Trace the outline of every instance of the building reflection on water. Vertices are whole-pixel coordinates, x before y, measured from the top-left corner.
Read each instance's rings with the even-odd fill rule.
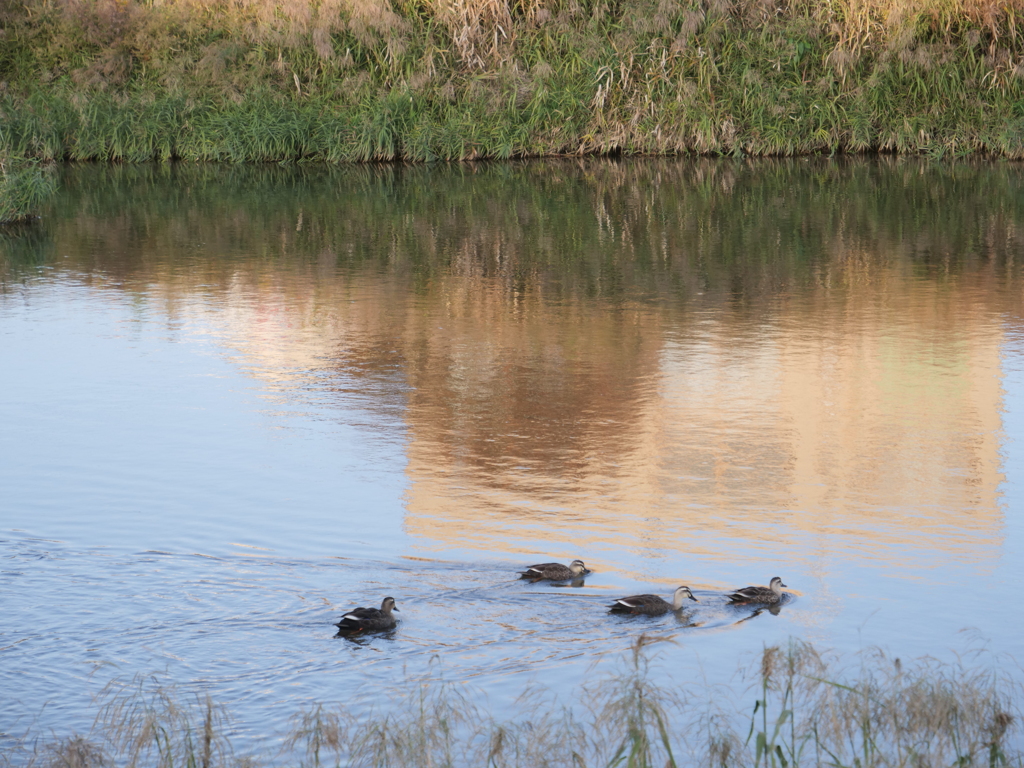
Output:
[[[762,557],[753,541],[794,552],[807,542],[808,556],[866,558],[895,565],[912,556],[973,560],[987,558],[1000,544],[1001,359],[1007,316],[1019,317],[1017,276],[1008,257],[1018,241],[1015,216],[907,230],[890,218],[866,223],[848,210],[843,193],[748,214],[749,239],[724,234],[746,197],[774,199],[741,173],[696,164],[672,174],[618,169],[550,172],[539,179],[580,211],[569,223],[519,200],[454,204],[464,180],[440,190],[436,209],[419,197],[372,205],[356,197],[347,218],[316,207],[315,194],[261,218],[237,201],[235,218],[204,219],[194,206],[166,214],[162,229],[121,227],[143,243],[142,257],[126,264],[103,216],[82,214],[54,232],[54,247],[88,284],[136,293],[171,319],[219,336],[239,362],[290,408],[360,402],[368,432],[395,426],[407,446],[407,530],[425,553],[457,550],[571,557],[583,552],[598,567],[616,551],[722,559]],[[182,261],[193,220],[209,258]],[[797,246],[817,249],[813,258],[792,262]],[[649,189],[676,191],[675,209]],[[971,258],[930,255],[973,247]],[[896,193],[913,198],[897,168]],[[794,180],[785,176],[775,192],[786,195]],[[864,183],[880,181],[869,168]]]

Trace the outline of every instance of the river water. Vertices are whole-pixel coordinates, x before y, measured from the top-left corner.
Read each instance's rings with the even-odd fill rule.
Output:
[[[76,166],[64,169],[60,194],[39,222],[1,235],[0,270],[0,739],[88,730],[95,696],[108,682],[145,674],[227,704],[242,742],[263,743],[310,702],[374,701],[388,684],[437,674],[473,684],[498,712],[530,685],[571,692],[644,632],[673,636],[662,661],[678,673],[727,682],[764,647],[795,636],[844,654],[877,645],[899,655],[948,657],[977,646],[1021,660],[1024,625],[1012,610],[1024,579],[1024,304],[1024,167],[877,159],[567,161],[403,167]],[[615,597],[644,591],[668,595],[684,583],[701,599],[679,615],[620,619],[604,608]],[[378,605],[385,594],[396,597],[401,623],[391,634],[335,639],[333,621],[354,605]],[[595,572],[580,586],[524,583],[515,574],[525,564],[579,557]],[[724,593],[781,575],[793,597],[776,613],[727,606]]]

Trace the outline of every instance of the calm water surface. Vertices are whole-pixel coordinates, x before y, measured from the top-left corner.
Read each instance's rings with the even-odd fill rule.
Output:
[[[845,653],[880,644],[898,655],[946,657],[979,644],[1024,661],[1015,595],[1024,581],[1024,318],[1024,168],[1013,164],[944,165],[884,160],[569,162],[400,168],[72,167],[44,220],[0,240],[0,658],[0,736],[88,729],[92,697],[110,681],[143,673],[228,704],[244,742],[272,738],[309,702],[373,702],[382,687],[431,675],[472,683],[497,713],[530,684],[568,692],[617,658],[642,631],[675,636],[662,661],[676,677],[727,681],[764,646],[797,636]],[[611,598],[644,590],[668,595],[683,583],[702,599],[679,617],[623,619],[605,613]],[[352,605],[375,605],[390,593],[402,611],[396,632],[355,642],[333,638],[333,622]],[[723,592],[781,575],[796,596],[777,615],[726,606]],[[519,565],[576,557],[596,571],[580,588],[515,581]]]

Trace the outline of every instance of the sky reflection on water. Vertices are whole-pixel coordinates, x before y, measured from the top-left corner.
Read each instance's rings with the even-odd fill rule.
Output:
[[[0,586],[9,620],[0,631],[0,686],[18,693],[0,708],[0,731],[10,732],[50,701],[40,723],[60,729],[80,725],[89,696],[112,677],[155,671],[228,702],[252,732],[287,718],[307,701],[331,701],[358,677],[383,683],[423,674],[439,653],[450,678],[477,682],[500,703],[539,678],[564,690],[593,674],[591,664],[649,628],[679,634],[668,664],[729,680],[739,659],[793,635],[847,651],[878,643],[905,655],[945,654],[980,636],[997,653],[1016,653],[1021,622],[1004,607],[1007,593],[1023,581],[1024,528],[1018,514],[1022,396],[1020,233],[1024,212],[1020,170],[1008,165],[944,166],[886,161],[561,163],[404,169],[69,168],[60,200],[31,236],[5,242],[0,260],[0,483],[4,492]],[[334,643],[331,626],[342,609],[379,600],[395,594],[403,620],[395,634],[364,643]],[[682,582],[703,597],[680,621],[606,617],[608,599],[642,590],[668,595]],[[777,615],[738,613],[720,593],[779,574],[799,597]],[[596,572],[578,589],[516,583],[518,565],[578,557]]]

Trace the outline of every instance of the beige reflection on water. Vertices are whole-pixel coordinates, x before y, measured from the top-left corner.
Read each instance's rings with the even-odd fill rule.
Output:
[[[401,394],[408,482],[405,525],[422,554],[457,550],[563,558],[586,555],[589,565],[632,571],[644,556],[777,563],[780,551],[808,560],[838,556],[898,567],[916,551],[936,560],[981,560],[1000,546],[1000,357],[1004,325],[983,278],[951,284],[912,278],[898,267],[881,266],[865,285],[848,278],[841,289],[822,287],[783,295],[754,308],[695,300],[690,306],[548,300],[539,289],[518,293],[481,276],[448,276],[423,293],[411,293],[389,279],[364,272],[343,280],[243,283],[232,288],[223,306],[203,316],[237,352],[238,363],[279,390],[285,407],[295,384],[313,370],[327,377],[327,389],[352,394],[373,383]]]
[[[295,408],[295,391],[315,381],[323,403],[331,406],[331,393],[363,397],[368,429],[382,428],[372,415],[383,401],[398,403],[407,459],[406,528],[422,554],[460,551],[565,559],[583,555],[590,566],[642,571],[644,559],[683,557],[718,563],[778,563],[780,553],[803,560],[855,559],[897,569],[916,556],[928,564],[989,559],[1000,546],[1000,359],[1007,306],[1020,315],[993,260],[955,274],[925,276],[900,254],[887,254],[884,231],[871,251],[827,239],[828,259],[799,284],[746,265],[746,283],[766,286],[755,300],[732,300],[725,293],[703,294],[697,257],[676,278],[686,287],[681,296],[591,298],[553,287],[552,279],[513,276],[517,250],[548,247],[542,242],[519,244],[521,217],[496,234],[487,225],[445,240],[444,229],[423,215],[404,227],[435,253],[454,252],[450,265],[419,283],[400,267],[336,269],[338,253],[327,246],[299,266],[258,259],[240,265],[206,264],[182,273],[158,258],[131,273],[145,278],[144,294],[165,304],[168,316],[197,318],[236,352],[237,363],[268,384],[283,408]],[[666,254],[704,236],[719,249],[725,227],[705,227],[703,214],[659,233],[653,175],[591,188],[600,244],[637,242]],[[709,212],[739,183],[725,165],[706,165],[692,176],[711,187]],[[312,221],[301,212],[280,228],[280,251],[286,255]],[[384,233],[374,247],[400,249],[397,235]],[[1009,251],[1019,239],[1010,219],[1004,226]],[[842,194],[827,216],[842,219]],[[758,219],[768,237],[774,213]],[[85,279],[100,285],[103,275],[87,269]]]
[[[448,302],[436,321],[447,326],[443,337],[428,344],[429,329],[413,331],[418,361],[410,367],[408,528],[428,546],[531,553],[544,550],[564,558],[587,552],[618,560],[616,552],[702,555],[717,561],[743,557],[777,561],[779,552],[800,551],[800,542],[829,534],[807,557],[828,553],[901,563],[910,549],[934,549],[949,557],[977,560],[999,544],[1001,322],[969,290],[944,291],[931,283],[879,277],[887,291],[782,300],[756,319],[740,312],[695,310],[680,317],[637,307],[585,312],[536,303],[513,323],[500,323],[486,298]],[[776,555],[751,550],[750,541],[769,542]]]

